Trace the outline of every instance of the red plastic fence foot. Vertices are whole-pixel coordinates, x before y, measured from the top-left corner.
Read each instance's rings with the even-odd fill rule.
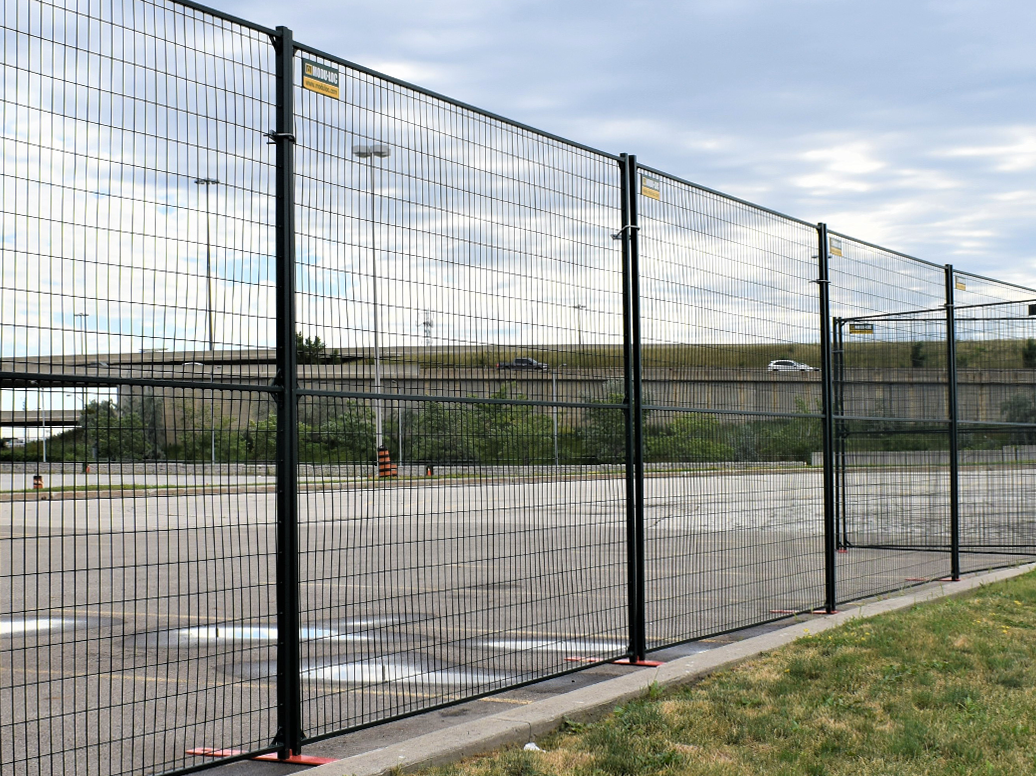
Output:
[[[611,662],[616,665],[628,665],[638,667],[656,667],[664,665],[664,661],[641,660],[639,661],[632,660],[628,658],[622,658]]]
[[[259,761],[283,763],[306,765],[320,765],[335,762],[335,758],[325,758],[300,754],[291,756],[285,759],[280,759],[275,753],[271,753],[258,756],[252,759]]]
[[[823,609],[816,609],[818,610],[813,610],[812,614],[817,615],[831,615],[838,614],[839,610],[835,609],[829,612]]]
[[[847,554],[848,552],[848,548],[837,549],[837,553],[842,553]]]
[[[256,761],[308,765],[320,765],[335,762],[335,759],[298,754],[285,758],[279,758],[275,752],[267,754],[259,755],[248,759]],[[187,755],[219,758],[235,756],[245,754],[243,750],[229,749],[219,749],[208,747],[194,748],[186,751]]]

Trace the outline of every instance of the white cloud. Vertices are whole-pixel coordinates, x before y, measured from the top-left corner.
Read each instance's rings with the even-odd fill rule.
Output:
[[[850,176],[858,176],[873,173],[886,167],[886,163],[874,157],[874,148],[870,143],[862,141],[856,141],[825,148],[810,150],[801,154],[801,159],[808,163],[818,163],[831,173]]]
[[[949,149],[942,152],[944,156],[951,158],[977,158],[989,161],[991,168],[999,172],[1010,173],[1022,172],[1036,168],[1036,127],[1010,129],[993,129],[991,134],[1003,136],[1002,142],[992,145],[971,146]]]

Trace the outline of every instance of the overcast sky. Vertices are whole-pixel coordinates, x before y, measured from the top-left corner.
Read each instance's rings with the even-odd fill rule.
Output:
[[[288,25],[298,41],[533,126],[609,151],[635,153],[640,161],[692,181],[928,260],[1036,286],[1036,102],[1036,3],[1024,0],[682,0],[654,2],[503,0],[293,0],[213,0],[217,8],[267,26]]]

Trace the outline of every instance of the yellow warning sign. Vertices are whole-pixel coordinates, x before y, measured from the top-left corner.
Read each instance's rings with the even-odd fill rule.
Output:
[[[656,200],[660,200],[660,183],[657,179],[646,176],[641,176],[641,192],[642,196]]]
[[[873,324],[865,323],[849,323],[849,334],[859,334],[874,335],[874,328]]]
[[[955,286],[956,290],[962,291],[966,291],[967,287],[965,281],[959,277],[955,277]]]
[[[833,237],[829,237],[829,253],[830,255],[842,257],[843,256],[841,239]]]
[[[336,99],[340,98],[339,81],[339,72],[335,69],[314,61],[302,59],[303,69],[303,88]]]

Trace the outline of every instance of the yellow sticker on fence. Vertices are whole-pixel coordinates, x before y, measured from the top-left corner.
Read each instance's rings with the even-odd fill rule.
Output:
[[[874,328],[873,324],[861,323],[849,323],[849,334],[874,335]]]
[[[313,61],[302,59],[303,69],[303,88],[336,99],[340,97],[339,84],[339,72],[335,69]]]
[[[843,257],[842,246],[842,242],[840,239],[833,237],[829,237],[829,255]]]
[[[966,291],[967,287],[965,281],[958,277],[955,280],[955,286],[956,290],[962,291]]]
[[[656,200],[660,200],[660,183],[657,179],[646,176],[641,176],[641,192],[642,196]]]

